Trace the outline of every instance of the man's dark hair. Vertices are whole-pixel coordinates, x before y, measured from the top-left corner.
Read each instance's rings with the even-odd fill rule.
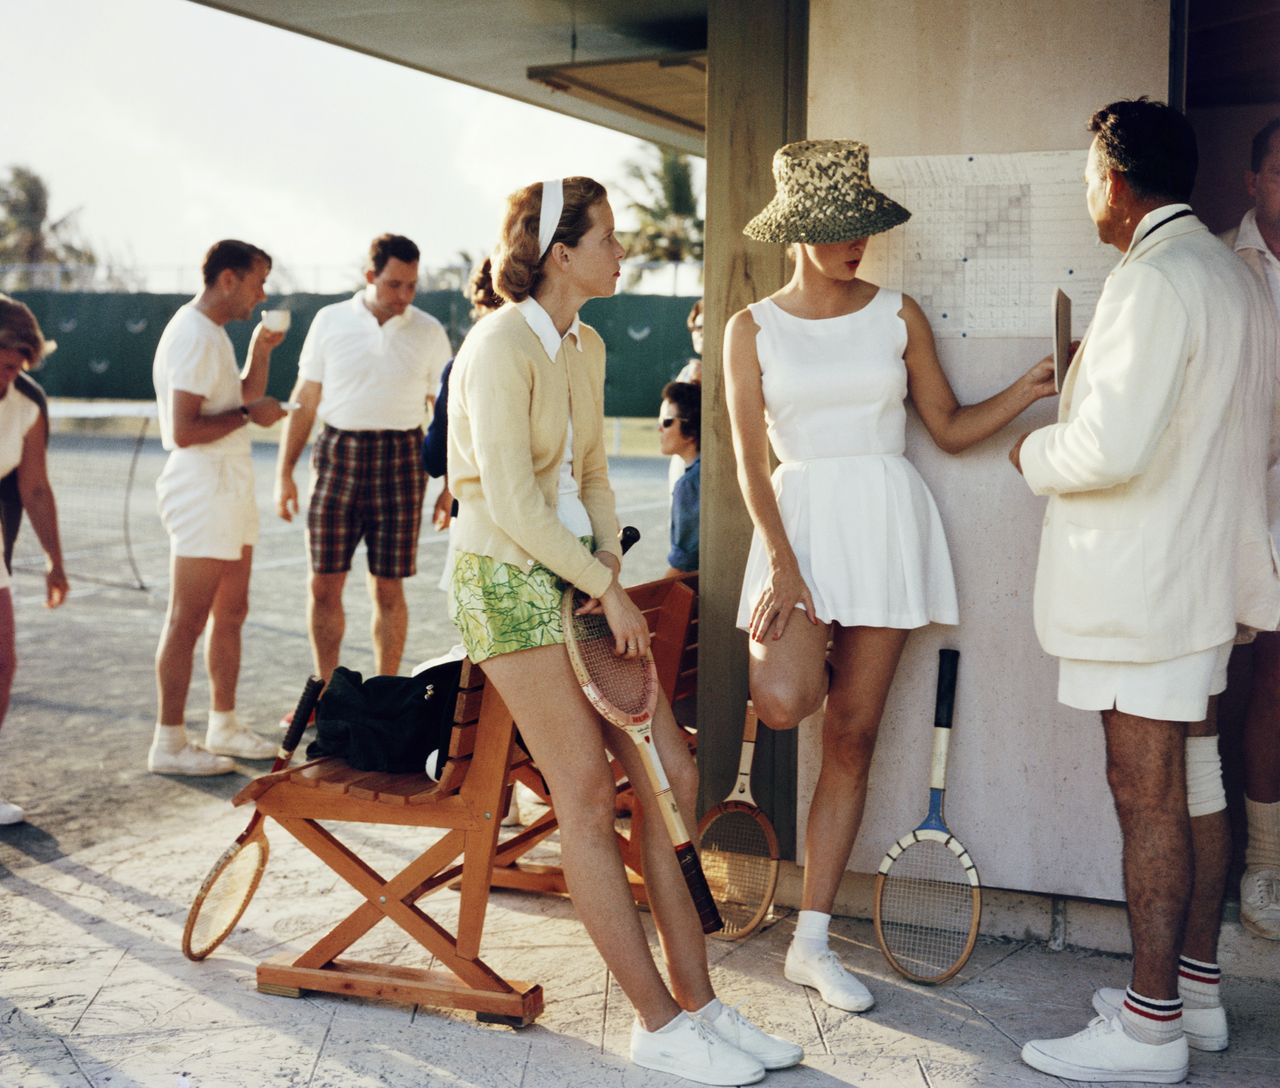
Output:
[[[1272,139],[1280,129],[1280,115],[1271,119],[1253,138],[1251,152],[1250,168],[1253,173],[1257,173],[1261,171],[1264,161],[1269,153]]]
[[[677,410],[682,436],[694,439],[700,451],[701,399],[701,386],[694,383],[673,381],[666,384],[661,392],[662,400],[671,402]]]
[[[375,275],[379,275],[385,268],[390,259],[394,258],[407,263],[419,262],[420,252],[416,244],[406,237],[389,233],[385,233],[375,238],[369,247],[369,264]]]
[[[203,282],[207,288],[214,285],[222,271],[230,270],[242,276],[251,271],[255,262],[261,260],[271,269],[273,259],[262,249],[249,243],[232,239],[226,239],[214,243],[205,254],[202,265]]]
[[[1165,199],[1176,202],[1188,202],[1194,185],[1198,164],[1198,153],[1194,132],[1185,117],[1167,104],[1143,98],[1113,102],[1096,112],[1089,121],[1088,130],[1097,136],[1101,169],[1120,172],[1136,196],[1145,199]]]

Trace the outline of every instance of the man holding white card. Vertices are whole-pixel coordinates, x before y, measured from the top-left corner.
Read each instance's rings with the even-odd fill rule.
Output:
[[[1049,496],[1036,579],[1035,624],[1043,648],[1060,659],[1059,702],[1101,714],[1111,788],[1123,837],[1125,888],[1134,953],[1131,986],[1094,994],[1100,1017],[1076,1036],[1027,1042],[1022,1060],[1047,1073],[1083,1081],[1136,1080],[1173,1083],[1185,1078],[1193,1030],[1216,1050],[1227,1044],[1217,996],[1216,926],[1187,925],[1199,852],[1209,853],[1191,817],[1214,816],[1220,830],[1224,806],[1215,739],[1192,736],[1212,694],[1221,692],[1238,623],[1273,628],[1280,619],[1280,586],[1267,535],[1263,481],[1274,387],[1268,330],[1256,320],[1266,301],[1246,268],[1196,219],[1187,203],[1198,165],[1194,134],[1177,110],[1145,100],[1115,102],[1094,114],[1085,176],[1087,205],[1101,241],[1122,253],[1064,381],[1058,422],[1020,438],[1009,456],[1035,493]],[[1220,1039],[1201,1028],[1221,1021]]]
[[[292,474],[318,415],[324,426],[312,449],[312,482],[307,518],[307,547],[311,566],[308,623],[316,673],[327,680],[337,664],[345,626],[342,595],[354,552],[363,538],[366,548],[376,674],[393,675],[398,671],[407,634],[408,614],[402,580],[416,573],[416,552],[426,478],[421,462],[422,424],[452,351],[445,329],[435,318],[412,305],[418,282],[419,248],[407,237],[385,233],[372,241],[366,271],[366,286],[349,300],[321,308],[312,323],[301,351],[298,379],[290,398],[301,406],[290,415],[280,447],[276,492],[277,514],[288,522],[299,512],[298,490]]]
[[[271,353],[285,336],[261,323],[254,332],[245,366],[239,369],[225,324],[247,319],[266,296],[264,286],[272,265],[270,256],[253,244],[225,239],[209,248],[202,265],[204,287],[200,295],[179,309],[164,330],[156,350],[153,372],[162,442],[170,454],[156,486],[160,515],[171,540],[171,575],[168,611],[156,658],[158,715],[147,768],[154,773],[193,776],[219,775],[233,770],[232,757],[260,759],[272,757],[276,746],[239,723],[235,709],[243,624],[247,614],[251,563],[258,527],[248,423],[269,427],[286,413],[279,401],[265,394]],[[189,743],[183,723],[196,643],[203,632],[212,706],[204,746]]]

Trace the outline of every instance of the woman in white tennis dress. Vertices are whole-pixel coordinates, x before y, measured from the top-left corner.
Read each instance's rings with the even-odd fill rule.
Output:
[[[802,910],[785,965],[786,978],[816,988],[828,1004],[851,1012],[868,1009],[874,999],[827,946],[827,927],[834,898],[860,825],[870,762],[887,693],[910,630],[933,622],[958,623],[954,581],[941,519],[924,481],[905,457],[905,399],[909,396],[938,447],[954,454],[998,431],[1053,387],[1051,361],[1043,360],[1001,392],[977,405],[959,406],[938,361],[930,326],[915,300],[857,278],[868,237],[903,223],[910,213],[870,185],[866,145],[844,140],[793,142],[775,153],[773,169],[779,191],[744,231],[752,239],[794,244],[795,272],[784,289],[732,316],[726,331],[726,388],[741,487],[755,527],[737,621],[750,635],[750,689],[760,719],[774,728],[793,728],[825,703],[822,767],[807,822]],[[769,473],[769,445],[781,464]]]

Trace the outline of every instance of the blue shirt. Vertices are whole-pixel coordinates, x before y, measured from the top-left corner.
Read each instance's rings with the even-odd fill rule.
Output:
[[[699,570],[700,466],[700,455],[689,466],[676,483],[672,495],[669,566],[687,572]]]

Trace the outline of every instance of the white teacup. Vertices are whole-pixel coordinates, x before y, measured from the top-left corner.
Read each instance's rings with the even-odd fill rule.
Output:
[[[289,329],[291,322],[291,312],[284,309],[264,310],[261,316],[261,323],[267,331],[275,333],[283,333]]]

